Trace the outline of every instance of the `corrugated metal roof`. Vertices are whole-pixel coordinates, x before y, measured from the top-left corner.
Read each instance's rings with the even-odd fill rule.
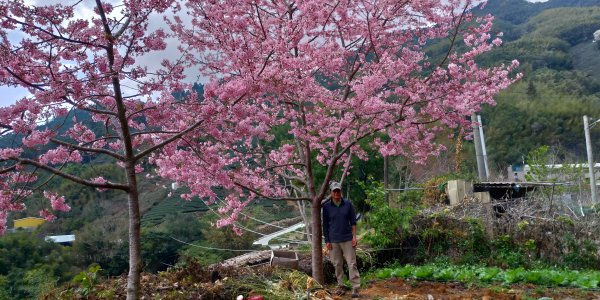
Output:
[[[47,236],[45,237],[45,241],[50,241],[56,243],[66,243],[75,241],[75,235],[58,235],[56,236]]]

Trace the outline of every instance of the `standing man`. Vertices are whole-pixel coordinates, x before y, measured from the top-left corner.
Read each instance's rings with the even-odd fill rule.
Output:
[[[338,288],[336,292],[340,295],[345,292],[343,262],[345,258],[349,271],[349,279],[352,285],[352,298],[359,298],[360,276],[357,268],[356,257],[356,247],[357,243],[356,234],[356,214],[353,206],[349,201],[342,198],[341,187],[340,183],[332,182],[330,185],[331,197],[331,201],[327,201],[323,206],[322,221],[323,219],[323,233],[325,238],[326,248],[330,254],[330,258],[334,266],[337,280]]]

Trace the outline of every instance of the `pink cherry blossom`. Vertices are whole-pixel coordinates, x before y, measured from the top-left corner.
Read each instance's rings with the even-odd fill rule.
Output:
[[[46,221],[51,222],[55,220],[56,218],[57,217],[53,214],[47,209],[44,209],[39,211],[39,216],[46,220]]]
[[[50,138],[53,134],[51,131],[46,129],[46,130],[42,131],[34,130],[31,134],[24,138],[23,139],[23,145],[30,148],[40,145],[44,145],[48,143],[50,139]]]
[[[61,211],[66,212],[70,210],[71,208],[64,202],[65,200],[64,196],[59,196],[56,194],[51,192],[45,191],[44,192],[44,197],[50,200],[51,206],[53,210]]]

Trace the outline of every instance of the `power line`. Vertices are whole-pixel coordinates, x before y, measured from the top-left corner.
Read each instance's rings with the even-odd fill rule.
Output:
[[[241,252],[250,252],[259,251],[261,250],[254,249],[250,250],[250,249],[245,250],[243,249],[228,249],[222,248],[210,247],[202,246],[186,242],[178,239],[174,237],[170,236],[170,238],[181,243],[195,247],[210,250],[226,251]]]
[[[250,252],[263,251],[265,250],[251,249],[234,249],[220,248],[203,246],[190,243],[186,242],[170,236],[170,238],[181,243],[189,245],[195,247],[210,250],[224,251],[243,252]],[[369,252],[388,251],[393,250],[397,250],[416,249],[413,247],[397,247],[377,249],[361,249],[357,247],[357,251]],[[289,252],[297,252],[295,253],[310,252],[312,249],[301,250],[295,249],[297,250],[289,250]]]
[[[239,214],[243,216],[247,217],[253,220],[261,223],[267,225],[277,228],[282,229],[286,229],[286,227],[279,226],[268,222],[264,221],[258,219],[240,212]],[[225,204],[225,201],[223,200],[218,196],[215,197],[222,203]],[[295,232],[304,234],[304,232],[295,230],[294,230],[290,232]]]
[[[265,234],[258,232],[254,231],[242,225],[238,222],[236,222],[233,224],[241,229],[263,236],[267,236],[269,234]],[[275,237],[272,239],[279,240],[288,242],[301,243],[305,243],[305,241],[300,241],[291,239],[287,239]],[[216,212],[211,208],[211,207],[207,205],[207,206],[211,212],[218,216],[221,216]],[[217,199],[218,199],[223,202],[225,201],[221,200],[217,195]]]

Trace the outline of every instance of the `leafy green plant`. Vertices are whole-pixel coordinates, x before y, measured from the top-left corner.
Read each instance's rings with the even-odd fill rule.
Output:
[[[456,275],[456,271],[455,268],[451,267],[441,269],[437,270],[438,271],[433,274],[433,277],[437,280],[447,281],[454,280]]]
[[[386,279],[392,277],[392,275],[393,269],[387,268],[383,268],[385,269],[380,269],[375,272],[375,276],[379,279]]]
[[[459,246],[463,249],[463,261],[467,263],[479,263],[483,259],[488,257],[490,253],[490,246],[482,223],[479,219],[473,218],[467,218],[468,232],[466,238],[459,242]]]
[[[416,268],[413,272],[414,277],[418,279],[428,279],[432,278],[434,273],[435,273],[435,270],[433,266],[425,265],[426,266],[422,266],[416,267]]]
[[[470,268],[465,268],[463,269],[459,269],[457,272],[456,279],[462,282],[472,282],[477,276],[474,270]]]
[[[567,267],[575,269],[592,269],[597,267],[600,262],[596,254],[598,252],[598,248],[595,243],[587,239],[579,240],[571,234],[567,234],[564,239],[565,239],[565,246],[566,254],[563,255],[563,262]]]
[[[509,235],[501,235],[492,243],[496,254],[497,260],[502,265],[513,268],[523,265],[524,261],[523,253],[520,250]]]
[[[489,282],[495,279],[496,279],[497,275],[501,273],[502,271],[501,269],[494,267],[490,268],[482,268],[478,275],[479,280],[480,280],[484,282]]]
[[[524,231],[529,224],[531,224],[526,220],[524,220],[517,223],[517,228],[522,231],[523,229]]]
[[[24,281],[25,285],[23,287],[29,294],[31,297],[36,299],[43,298],[43,295],[56,286],[58,279],[53,276],[49,270],[42,268],[34,268],[36,269],[28,270],[25,274]]]
[[[86,297],[90,295],[93,291],[98,279],[98,273],[101,269],[100,265],[95,264],[91,266],[87,271],[83,271],[76,275],[71,281],[78,286],[75,291],[78,295]]]
[[[400,241],[403,236],[408,232],[411,221],[416,214],[416,210],[411,206],[405,206],[401,208],[391,207],[385,198],[385,191],[382,183],[374,180],[370,180],[368,185],[362,182],[357,182],[364,190],[367,196],[366,201],[371,209],[367,216],[367,225],[372,233],[365,235],[365,241],[377,248],[383,248]]]
[[[507,284],[511,284],[523,281],[525,272],[524,268],[516,268],[518,269],[514,269],[506,270],[504,273],[504,283]]]
[[[523,246],[526,250],[531,251],[535,250],[537,248],[535,240],[531,239],[529,239],[524,242]]]
[[[391,274],[392,277],[403,278],[407,278],[411,276],[414,271],[414,269],[415,267],[411,265],[405,265],[407,266],[397,268],[392,271]]]
[[[503,270],[496,267],[486,267],[467,265],[454,266],[431,264],[419,266],[408,265],[379,269],[374,272],[376,278],[381,279],[385,279],[393,277],[400,278],[412,278],[420,280],[457,281],[470,284],[499,282],[506,286],[517,283],[526,283],[544,286],[565,286],[576,287],[584,289],[593,289],[598,288],[600,281],[600,271],[588,271],[582,272],[574,270],[557,270],[543,269],[527,270],[521,267],[519,268]]]

